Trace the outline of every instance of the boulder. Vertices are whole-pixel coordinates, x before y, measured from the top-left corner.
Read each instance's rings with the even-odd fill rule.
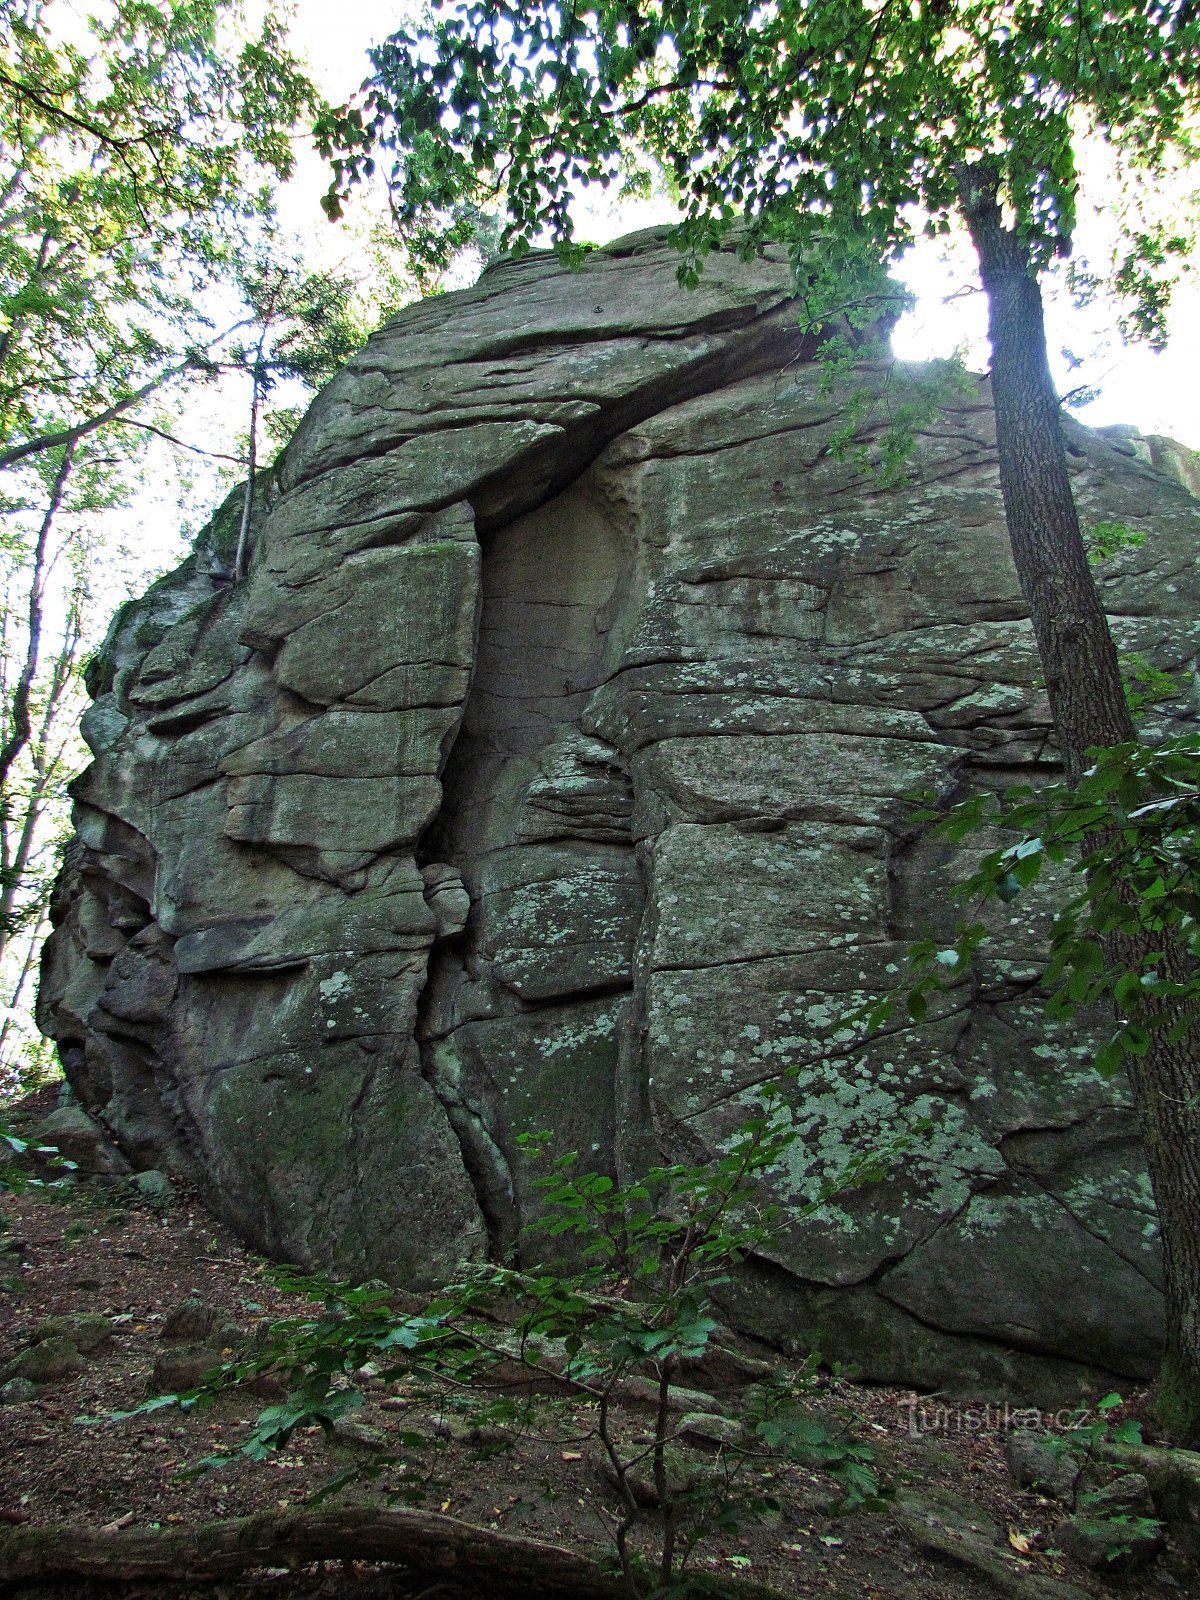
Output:
[[[916,1550],[968,1572],[983,1584],[986,1591],[1019,1600],[1087,1600],[1087,1592],[1078,1586],[1037,1571],[1016,1555],[999,1527],[981,1506],[942,1489],[909,1488],[898,1493],[891,1512],[894,1522]]]
[[[726,1446],[745,1449],[753,1445],[753,1438],[738,1420],[713,1412],[699,1411],[684,1413],[678,1422],[678,1433],[685,1442],[709,1450]]]
[[[332,1424],[332,1438],[335,1443],[373,1452],[381,1451],[387,1449],[390,1437],[385,1429],[348,1417],[338,1417]]]
[[[1083,1465],[1083,1454],[1079,1448],[1072,1448],[1069,1437],[1017,1430],[1007,1434],[1005,1441],[1005,1454],[1010,1473],[1018,1487],[1032,1489],[1045,1497],[1063,1502],[1069,1506],[1074,1503],[1075,1490]]]
[[[1098,1489],[1081,1492],[1076,1512],[1054,1531],[1055,1543],[1067,1554],[1085,1566],[1098,1570],[1119,1571],[1142,1565],[1155,1557],[1164,1546],[1163,1527],[1157,1516],[1147,1480],[1138,1473],[1125,1473]]]
[[[1156,1514],[1169,1528],[1173,1538],[1194,1560],[1200,1560],[1200,1452],[1139,1444],[1106,1444],[1101,1447],[1101,1458],[1115,1467],[1122,1476],[1130,1470],[1147,1482]]]
[[[175,1202],[175,1189],[167,1175],[158,1169],[151,1168],[133,1174],[129,1180],[132,1188],[147,1204],[156,1209],[163,1210],[170,1208]]]
[[[5,1378],[21,1378],[35,1384],[49,1384],[82,1372],[85,1363],[74,1341],[63,1335],[52,1335],[32,1344],[18,1354],[4,1369]]]
[[[68,1339],[82,1354],[92,1354],[109,1343],[113,1335],[113,1321],[108,1317],[98,1313],[72,1313],[45,1318],[35,1328],[30,1337],[30,1343],[35,1345],[53,1339]]]
[[[221,1309],[197,1297],[190,1297],[172,1308],[164,1318],[159,1337],[166,1342],[202,1342],[214,1336],[227,1320]]]
[[[250,575],[237,581],[228,563],[239,498],[222,508],[188,560],[119,613],[89,675],[92,765],[74,787],[76,833],[55,901],[39,1013],[82,1104],[101,1116],[135,1166],[190,1173],[211,1206],[260,1251],[340,1276],[430,1287],[481,1259],[506,1259],[543,1204],[519,1135],[546,1128],[556,1147],[615,1177],[716,1157],[777,1075],[798,1140],[762,1188],[792,1216],[722,1292],[722,1319],[794,1352],[818,1346],[879,1381],[1005,1397],[1077,1397],[1103,1374],[1148,1375],[1162,1340],[1157,1225],[1125,1083],[1093,1073],[1087,1026],[1047,1023],[1033,988],[1061,878],[1051,873],[1018,916],[1004,909],[977,983],[951,989],[929,1017],[866,1040],[837,1019],[890,987],[909,938],[952,928],[945,877],[969,857],[916,822],[905,797],[916,788],[948,795],[1059,775],[1029,622],[1007,545],[988,383],[971,379],[918,434],[905,481],[874,472],[887,412],[923,375],[868,361],[832,390],[798,321],[790,266],[780,253],[715,252],[694,294],[679,291],[674,250],[654,231],[593,252],[574,274],[542,252],[490,268],[476,287],[403,309],[321,394],[256,496]],[[1172,671],[1194,661],[1200,629],[1199,509],[1164,448],[1063,423],[1082,518],[1128,522],[1150,535],[1098,571],[1119,646]],[[921,1130],[886,1180],[809,1208],[828,1179],[907,1129]],[[838,446],[850,403],[861,420],[852,449]]]
[[[160,1352],[156,1357],[147,1386],[147,1395],[151,1397],[182,1392],[197,1387],[205,1377],[229,1358],[226,1352],[214,1344],[206,1345],[182,1345]]]
[[[56,1173],[66,1169],[63,1164],[70,1163],[83,1175],[112,1177],[129,1173],[129,1163],[98,1123],[80,1105],[68,1104],[58,1108],[39,1121],[32,1131],[31,1145],[36,1151],[53,1153],[40,1157]]]

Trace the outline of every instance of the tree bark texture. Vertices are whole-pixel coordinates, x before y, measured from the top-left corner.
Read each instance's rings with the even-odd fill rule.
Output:
[[[624,1577],[606,1572],[592,1559],[555,1545],[488,1530],[443,1515],[408,1509],[345,1508],[321,1512],[270,1512],[188,1528],[160,1530],[78,1528],[68,1524],[0,1526],[0,1592],[24,1585],[77,1580],[178,1583],[224,1578],[253,1568],[300,1566],[328,1559],[400,1564],[412,1575],[481,1596],[504,1595],[519,1600],[630,1600],[630,1589]],[[693,1600],[787,1600],[782,1591],[741,1577],[696,1575],[684,1586]],[[848,1591],[838,1591],[829,1600],[852,1600]]]
[[[994,173],[985,166],[962,169],[959,196],[978,256],[988,307],[1000,480],[1014,562],[1030,613],[1062,759],[1072,785],[1085,771],[1087,750],[1136,740],[1109,625],[1088,566],[1063,445],[1058,399],[1049,370],[1040,287],[1025,240],[1003,221]],[[1180,1443],[1200,1445],[1200,1039],[1194,1026],[1183,1039],[1171,1044],[1164,1027],[1152,1030],[1149,1050],[1135,1065],[1133,1079],[1143,1140],[1163,1235],[1166,1343],[1157,1396],[1161,1422]],[[1194,962],[1179,939],[1150,931],[1111,935],[1105,944],[1111,970],[1143,972],[1156,965],[1168,979],[1185,980]],[[1104,848],[1100,837],[1089,842],[1089,849]]]
[[[252,402],[250,416],[249,441],[247,472],[234,566],[234,575],[236,579],[244,578],[248,574],[250,554],[249,548],[250,530],[254,501],[254,487],[257,464],[256,442],[261,388],[264,331],[260,340],[252,378]]]
[[[1156,1007],[1167,1019],[1162,1027],[1151,1029],[1148,1052],[1138,1061],[1133,1075],[1136,1101],[1152,1187],[1160,1219],[1164,1260],[1165,1344],[1155,1400],[1158,1422],[1170,1439],[1191,1449],[1200,1449],[1200,1030],[1194,1022],[1182,1039],[1172,1043],[1165,1032],[1172,1013],[1172,1001],[1165,997]],[[1191,980],[1194,963],[1188,951],[1169,933],[1110,936],[1108,961],[1132,972],[1146,967],[1151,953],[1162,953],[1155,965],[1165,978],[1178,984]]]
[[[298,1565],[328,1559],[402,1563],[408,1569],[447,1581],[479,1586],[479,1593],[517,1593],[546,1600],[569,1595],[574,1600],[628,1600],[628,1590],[620,1578],[604,1573],[593,1561],[563,1548],[484,1529],[441,1515],[406,1509],[341,1509],[322,1512],[263,1513],[250,1517],[162,1531],[81,1529],[67,1525],[0,1527],[0,1588],[22,1583],[83,1579],[162,1582],[220,1578],[256,1567]]]
[[[36,541],[30,583],[26,656],[14,693],[9,714],[9,732],[0,751],[0,792],[6,788],[11,767],[29,740],[31,733],[30,697],[39,659],[43,615],[44,587],[46,580],[48,542],[55,518],[60,508],[73,465],[75,446],[71,442],[65,451],[53,483],[48,504],[43,516]]]
[[[974,170],[961,179],[960,192],[987,297],[1000,482],[1015,566],[1029,609],[1061,754],[1072,785],[1084,771],[1086,750],[1131,741],[1136,736],[1125,698],[1116,652],[1086,556],[1063,446],[1059,402],[1048,366],[1041,291],[1025,241],[1005,224],[994,190],[986,175]]]

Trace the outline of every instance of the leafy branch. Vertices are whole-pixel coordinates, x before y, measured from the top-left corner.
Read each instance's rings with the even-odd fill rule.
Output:
[[[604,1173],[581,1171],[575,1153],[550,1157],[545,1133],[520,1141],[529,1158],[550,1163],[532,1185],[543,1211],[524,1237],[542,1266],[486,1266],[445,1287],[414,1312],[397,1313],[391,1292],[379,1285],[334,1284],[283,1270],[280,1286],[324,1303],[322,1312],[276,1321],[257,1353],[216,1369],[198,1389],[149,1401],[128,1416],[174,1403],[191,1405],[267,1372],[287,1379],[288,1397],[263,1411],[239,1452],[256,1460],[285,1445],[297,1427],[319,1426],[329,1433],[361,1402],[364,1371],[439,1410],[448,1404],[483,1422],[533,1427],[547,1411],[552,1427],[569,1406],[572,1443],[596,1442],[618,1499],[605,1521],[629,1600],[663,1592],[679,1581],[695,1548],[706,1538],[772,1505],[762,1475],[782,1459],[819,1467],[838,1483],[846,1506],[874,1503],[879,1493],[869,1448],[809,1415],[800,1403],[815,1385],[819,1355],[749,1386],[741,1419],[724,1426],[713,1454],[700,1461],[682,1456],[692,1424],[676,1415],[675,1389],[721,1334],[711,1298],[745,1257],[762,1248],[783,1223],[783,1209],[762,1199],[762,1189],[797,1136],[779,1095],[768,1093],[709,1165],[661,1164],[624,1187]],[[787,1221],[812,1214],[836,1195],[884,1176],[907,1141],[862,1154]],[[381,1447],[363,1467],[338,1475],[322,1494],[358,1477],[409,1469],[429,1436],[408,1425],[393,1445]],[[648,1436],[630,1434],[623,1412],[633,1391],[649,1400],[653,1416]],[[654,1529],[655,1559],[647,1568],[641,1534],[648,1521]],[[405,1496],[420,1492],[420,1476],[409,1472]]]
[[[910,946],[908,971],[898,988],[857,1011],[854,1017],[877,1029],[902,1006],[915,1022],[925,1019],[932,996],[964,982],[994,933],[979,914],[991,903],[1009,906],[1034,886],[1049,865],[1066,871],[1078,885],[1055,910],[1050,925],[1048,957],[1039,977],[1050,1017],[1097,1016],[1110,1007],[1115,1021],[1095,1054],[1096,1067],[1108,1077],[1146,1054],[1156,1032],[1173,1044],[1192,1036],[1200,1021],[1200,738],[1188,733],[1152,747],[1134,742],[1096,752],[1078,785],[1018,786],[1000,795],[975,794],[944,812],[918,810],[914,820],[934,822],[933,834],[956,845],[986,830],[1000,830],[1011,840],[991,850],[952,888],[955,900],[972,908],[973,917],[958,924],[952,940],[921,939]],[[1168,959],[1168,944],[1186,951],[1191,964],[1179,971]],[[1129,953],[1125,964],[1111,962],[1113,948]],[[1196,1111],[1193,1100],[1179,1109]]]

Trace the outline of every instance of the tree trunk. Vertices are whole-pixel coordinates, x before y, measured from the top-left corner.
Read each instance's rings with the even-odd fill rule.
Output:
[[[1129,742],[1137,737],[1125,698],[1116,652],[1086,557],[1062,441],[1059,404],[1048,366],[1040,285],[1024,240],[1003,222],[994,172],[977,166],[960,171],[959,196],[975,247],[988,306],[1000,481],[1015,566],[1029,609],[1052,712],[1057,741],[1071,784],[1079,782],[1089,749]],[[1158,1391],[1159,1418],[1172,1437],[1191,1446],[1200,1445],[1200,1166],[1200,1046],[1195,1027],[1181,1041],[1170,1043],[1164,1027],[1152,1029],[1149,1051],[1134,1065],[1134,1089],[1151,1181],[1159,1213],[1164,1249],[1166,1344]],[[1106,948],[1110,970],[1142,972],[1157,964],[1165,977],[1184,978],[1193,962],[1179,940],[1150,932],[1109,937]],[[1088,848],[1103,848],[1099,837]]]
[[[252,401],[250,419],[247,473],[234,565],[234,577],[239,580],[245,577],[249,570],[250,554],[250,532],[254,501],[254,485],[257,462],[256,442],[261,385],[263,345],[266,329],[260,339],[252,377]]]
[[[1059,400],[1048,367],[1041,292],[1024,240],[1004,224],[993,184],[977,170],[963,176],[959,188],[987,296],[1000,482],[1015,566],[1029,610],[1060,750],[1070,783],[1077,783],[1084,769],[1086,750],[1135,740],[1136,734],[1125,698],[1116,652],[1086,556],[1062,441]]]
[[[0,794],[4,801],[0,823],[0,961],[6,955],[10,939],[16,930],[17,898],[26,886],[27,869],[34,851],[38,827],[45,812],[48,794],[59,770],[63,747],[52,758],[49,745],[50,735],[77,657],[81,638],[78,603],[73,601],[51,676],[36,738],[30,735],[33,745],[31,778],[15,847],[10,847],[11,795],[8,791],[7,770],[0,774]],[[0,1032],[0,1063],[9,1025],[7,1018]],[[45,904],[49,900],[52,884],[45,885]]]
[[[48,540],[72,470],[75,446],[73,442],[67,445],[57,472],[35,544],[33,567],[31,575],[26,656],[12,699],[8,736],[0,750],[0,800],[7,803],[4,793],[13,763],[29,741],[31,730],[30,696],[38,664],[43,616],[43,588],[46,578]]]
[[[9,1065],[6,1055],[7,1042],[14,1026],[14,1015],[17,1011],[27,983],[37,963],[46,930],[46,922],[44,917],[33,928],[28,941],[26,952],[4,1015],[3,1021],[0,1025],[0,1082],[6,1074]]]
[[[17,1585],[79,1579],[134,1582],[186,1583],[229,1576],[250,1569],[336,1560],[402,1564],[412,1574],[481,1595],[507,1595],[527,1600],[631,1600],[625,1578],[605,1571],[592,1559],[559,1546],[480,1528],[447,1516],[410,1509],[346,1508],[340,1510],[271,1512],[189,1528],[89,1530],[66,1525],[0,1527],[0,1590]],[[725,1577],[716,1580],[694,1579],[698,1593],[710,1592],[730,1600],[786,1600],[781,1591],[744,1579]]]
[[[256,1567],[300,1564],[329,1559],[401,1563],[413,1571],[481,1588],[480,1592],[503,1592],[542,1597],[569,1596],[576,1600],[629,1600],[624,1581],[606,1574],[590,1559],[559,1547],[475,1527],[447,1516],[406,1509],[346,1509],[321,1512],[266,1513],[197,1527],[149,1531],[134,1529],[89,1530],[63,1525],[0,1528],[0,1585],[80,1578],[129,1581],[184,1581],[219,1578]]]
[[[1200,1031],[1194,1022],[1182,1039],[1172,1043],[1166,1034],[1173,1002],[1164,998],[1157,1006],[1164,1024],[1150,1030],[1150,1047],[1134,1068],[1135,1095],[1151,1181],[1160,1220],[1164,1255],[1165,1345],[1155,1397],[1156,1418],[1165,1435],[1179,1444],[1200,1450],[1200,1131]],[[1172,983],[1186,983],[1195,964],[1177,937],[1161,933],[1111,936],[1108,960],[1121,970],[1144,970],[1153,965]],[[1160,951],[1160,960],[1148,959]]]

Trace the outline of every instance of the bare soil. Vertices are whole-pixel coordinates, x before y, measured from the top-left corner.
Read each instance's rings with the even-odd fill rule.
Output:
[[[0,1266],[0,1368],[25,1346],[34,1328],[47,1316],[96,1311],[113,1320],[113,1338],[84,1358],[83,1369],[46,1384],[34,1399],[0,1407],[0,1521],[150,1528],[183,1525],[303,1504],[333,1476],[377,1454],[377,1447],[313,1430],[294,1434],[287,1448],[258,1463],[236,1454],[268,1396],[238,1390],[222,1396],[206,1409],[168,1409],[120,1421],[106,1420],[152,1394],[155,1362],[173,1347],[162,1338],[165,1320],[184,1301],[199,1299],[246,1333],[305,1304],[272,1284],[269,1265],[243,1247],[185,1191],[163,1212],[118,1190],[80,1183],[69,1190],[0,1197],[0,1232],[19,1244],[19,1265]],[[353,1483],[338,1492],[351,1504],[411,1503],[473,1523],[601,1554],[608,1551],[617,1498],[599,1466],[587,1409],[555,1414],[504,1439],[465,1436],[452,1417],[431,1414],[394,1385],[367,1379],[367,1400],[354,1419],[397,1440],[401,1432],[425,1441],[375,1480]],[[1054,1530],[1063,1508],[1014,1487],[1004,1462],[1002,1430],[974,1431],[960,1421],[935,1434],[912,1430],[914,1406],[930,1414],[931,1402],[908,1392],[838,1383],[823,1389],[814,1401],[831,1422],[875,1446],[879,1476],[892,1493],[939,1488],[973,1502],[1011,1536],[1012,1595],[1036,1588],[1035,1576],[1061,1579],[1098,1598],[1200,1595],[1195,1573],[1179,1551],[1169,1548],[1153,1565],[1124,1577],[1085,1571],[1055,1553]],[[1001,1591],[978,1573],[916,1550],[887,1510],[835,1515],[835,1491],[819,1474],[782,1463],[762,1487],[781,1507],[709,1542],[695,1556],[698,1570],[753,1579],[798,1597],[881,1600],[982,1600]],[[212,1584],[155,1586],[169,1600],[200,1594],[294,1600],[303,1595],[387,1596],[416,1593],[402,1574],[363,1567],[348,1550],[342,1563]],[[101,1589],[78,1583],[36,1592],[81,1596]],[[229,1456],[220,1467],[195,1471],[203,1457]],[[464,1593],[438,1584],[438,1596]],[[121,1594],[151,1592],[128,1584]]]

